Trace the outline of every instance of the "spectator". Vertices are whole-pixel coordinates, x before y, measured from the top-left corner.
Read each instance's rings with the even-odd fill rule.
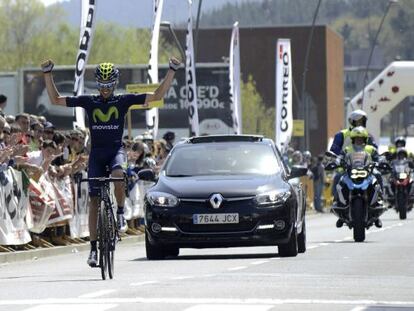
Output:
[[[20,126],[21,134],[19,139],[18,142],[20,144],[28,145],[30,141],[30,118],[29,114],[25,113],[24,113],[17,115],[14,122]]]
[[[43,140],[42,138],[43,130],[43,125],[36,119],[38,118],[32,118],[30,127],[32,132],[31,134],[31,138],[29,146],[29,151],[35,151],[40,149],[41,144]]]
[[[43,139],[46,140],[52,140],[55,131],[55,127],[52,123],[47,121],[44,126],[43,135]]]
[[[163,136],[163,138],[166,142],[166,151],[169,153],[171,150],[174,144],[175,138],[175,133],[171,131],[167,131]]]
[[[7,98],[4,94],[0,94],[0,116],[4,117],[5,115],[4,116],[4,111],[7,105]]]
[[[321,199],[322,194],[325,180],[325,173],[323,163],[324,156],[320,154],[317,158],[313,157],[313,164],[311,169],[313,174],[314,199],[314,207],[317,212],[323,212],[323,209]]]

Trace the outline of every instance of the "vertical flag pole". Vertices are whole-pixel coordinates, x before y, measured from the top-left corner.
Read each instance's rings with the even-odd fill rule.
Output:
[[[75,73],[74,96],[82,95],[84,90],[84,74],[86,65],[88,60],[89,52],[91,48],[92,44],[95,25],[96,7],[95,0],[82,0],[81,15],[81,20],[80,35],[79,48],[76,59],[75,69]],[[83,108],[77,107],[75,109],[75,117],[74,128],[78,127],[84,130],[85,126],[85,117]]]
[[[230,64],[229,69],[230,91],[230,95],[231,101],[230,105],[233,123],[233,133],[238,134],[238,135],[242,133],[242,112],[240,93],[240,48],[239,33],[238,22],[235,22],[233,26],[230,48]]]
[[[158,83],[158,46],[161,20],[163,4],[163,0],[154,0],[154,12],[152,34],[150,52],[148,70],[148,74],[147,83]],[[152,132],[154,141],[158,135],[159,117],[159,113],[158,108],[153,108],[146,111],[146,125],[147,129],[152,129],[153,133]]]
[[[276,105],[275,136],[276,134],[275,141],[277,146],[282,153],[286,151],[290,142],[292,136],[293,128],[292,101],[292,77],[291,56],[290,39],[279,39],[277,42],[276,58],[277,56],[276,65]]]
[[[188,20],[186,39],[186,72],[185,76],[186,80],[186,93],[188,109],[190,136],[199,136],[199,122],[197,100],[196,75],[195,77],[194,51],[193,43],[192,20],[192,0],[188,0],[189,15]]]

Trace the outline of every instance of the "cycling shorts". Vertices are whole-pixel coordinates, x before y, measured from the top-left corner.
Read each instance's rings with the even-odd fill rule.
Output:
[[[120,147],[114,150],[108,150],[108,148],[93,148],[90,153],[88,167],[88,178],[103,177],[109,177],[109,173],[117,169],[122,169],[126,166],[127,160],[125,151],[123,147]],[[95,181],[89,181],[89,196],[94,197],[99,196],[100,187],[100,183]]]

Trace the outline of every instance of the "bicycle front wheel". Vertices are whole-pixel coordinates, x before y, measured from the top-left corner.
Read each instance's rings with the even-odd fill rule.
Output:
[[[98,225],[99,247],[99,267],[100,265],[102,279],[105,280],[106,278],[106,274],[108,267],[108,236],[107,232],[108,222],[107,214],[105,209],[104,202],[102,202],[99,210],[98,219]]]

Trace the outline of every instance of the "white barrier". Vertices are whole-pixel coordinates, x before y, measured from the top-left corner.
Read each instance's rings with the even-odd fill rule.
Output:
[[[49,226],[53,226],[68,221],[70,228],[70,234],[72,238],[81,238],[89,236],[88,221],[89,201],[88,184],[82,182],[78,196],[78,187],[70,177],[58,180],[51,180],[47,174],[41,176],[38,182],[27,178],[22,172],[10,168],[0,173],[0,245],[18,245],[25,244],[31,241],[29,231],[37,234],[41,233]],[[125,218],[129,220],[139,218],[144,216],[143,206],[145,193],[154,183],[137,181],[125,201]],[[82,172],[82,179],[87,177],[86,172]]]
[[[31,240],[25,220],[27,210],[28,198],[23,188],[22,177],[23,179],[22,173],[9,168],[6,171],[0,172],[0,245],[18,245],[25,244],[31,241]]]

